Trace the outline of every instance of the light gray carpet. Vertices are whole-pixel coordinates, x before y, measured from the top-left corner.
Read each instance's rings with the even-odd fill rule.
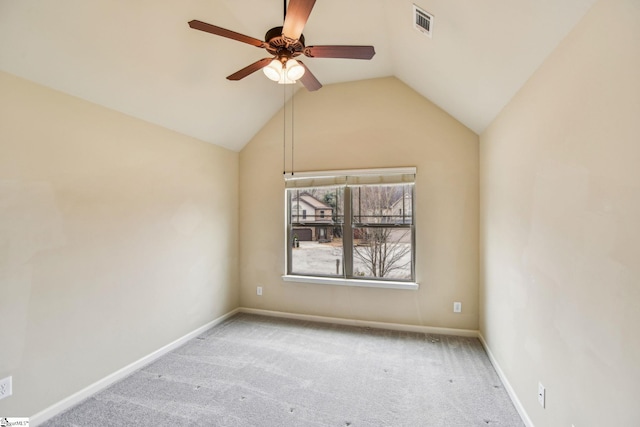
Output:
[[[240,314],[219,325],[48,422],[48,426],[331,426],[337,427],[402,426],[524,426],[477,339],[351,327]]]

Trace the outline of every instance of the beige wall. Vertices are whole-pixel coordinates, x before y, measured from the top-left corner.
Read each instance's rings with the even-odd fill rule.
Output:
[[[0,379],[12,374],[14,395],[0,401],[0,415],[30,416],[237,307],[238,205],[238,154],[175,133],[0,72]]]
[[[241,305],[245,307],[364,320],[467,329],[478,328],[478,136],[394,77],[327,86],[317,92],[298,91],[294,101],[295,167],[298,171],[416,166],[418,170],[416,189],[417,246],[416,273],[420,287],[418,291],[347,287],[283,282],[284,252],[283,116],[290,117],[290,105],[274,117],[240,153]],[[463,314],[454,314],[452,308],[454,300],[463,302]],[[265,287],[263,297],[256,296],[257,285]]]
[[[640,182],[640,3],[635,0],[602,0],[597,3],[481,136],[481,331],[535,426],[640,426]],[[547,407],[543,410],[536,401],[538,380],[547,387]]]

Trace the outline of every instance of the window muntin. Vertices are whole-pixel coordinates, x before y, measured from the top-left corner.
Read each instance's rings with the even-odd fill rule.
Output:
[[[352,279],[410,282],[415,281],[414,266],[415,255],[413,211],[414,185],[405,181],[403,183],[383,184],[349,184],[286,189],[288,214],[287,227],[287,275]],[[299,215],[295,215],[292,206],[306,204],[315,207],[315,215],[310,215],[306,221],[301,221]]]

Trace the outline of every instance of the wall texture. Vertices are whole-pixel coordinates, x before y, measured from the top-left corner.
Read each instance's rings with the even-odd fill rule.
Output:
[[[344,318],[452,328],[478,329],[478,136],[394,77],[327,86],[317,92],[300,91],[295,95],[293,108],[294,138],[294,170],[307,171],[416,166],[418,171],[416,185],[416,275],[421,288],[416,291],[349,287],[283,282],[284,264],[284,221],[283,130],[286,117],[287,171],[291,171],[291,102],[265,126],[240,153],[241,305],[246,307]],[[454,300],[463,302],[463,314],[454,314],[452,308]],[[264,287],[263,297],[255,295],[258,284]]]
[[[148,354],[238,306],[238,153],[204,143],[5,74],[0,72],[0,331],[0,379],[12,374],[14,395],[0,402],[0,415],[30,416]]]
[[[535,426],[640,426],[640,255],[640,14],[640,3],[635,0],[600,0],[565,39],[480,138],[481,202],[481,331]],[[547,408],[542,410],[536,399],[538,380],[547,387]]]

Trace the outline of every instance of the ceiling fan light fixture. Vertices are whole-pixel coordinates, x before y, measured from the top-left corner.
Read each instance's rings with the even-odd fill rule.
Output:
[[[288,78],[286,72],[283,72],[279,80],[278,79],[278,84],[294,84],[297,82]]]
[[[264,74],[271,80],[277,82],[281,80],[283,74],[283,64],[277,59],[273,59],[270,64],[263,68]]]
[[[285,72],[288,79],[294,81],[294,82],[298,80],[303,76],[305,72],[305,68],[298,63],[295,59],[289,59],[286,64],[285,68]]]
[[[263,72],[269,79],[280,84],[295,84],[299,78],[303,76],[305,72],[305,68],[294,59],[287,59],[283,65],[284,58],[272,60],[270,64],[263,68]]]

